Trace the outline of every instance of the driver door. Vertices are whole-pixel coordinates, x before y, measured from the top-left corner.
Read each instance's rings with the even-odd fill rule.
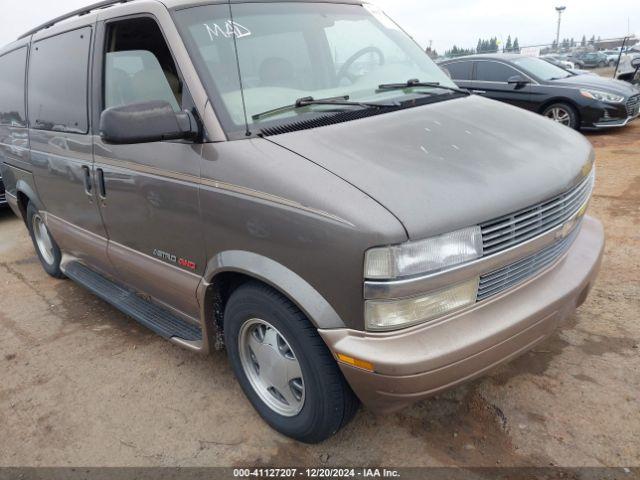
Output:
[[[129,145],[106,144],[99,136],[94,136],[94,150],[100,212],[109,237],[108,254],[117,272],[119,280],[165,307],[193,319],[200,315],[195,293],[205,269],[205,253],[200,220],[198,194],[202,145],[192,141],[170,141]],[[148,15],[111,19],[100,23],[94,78],[104,79],[95,103],[98,113],[110,107],[157,100],[168,102],[177,111],[193,108],[192,101],[160,27],[155,18]]]
[[[511,104],[518,107],[533,110],[534,106],[532,102],[531,88],[531,84],[522,85],[508,84],[508,78],[515,76],[524,76],[523,74],[511,66],[501,62],[489,60],[479,60],[475,62],[475,76],[472,89],[473,93],[489,98]]]

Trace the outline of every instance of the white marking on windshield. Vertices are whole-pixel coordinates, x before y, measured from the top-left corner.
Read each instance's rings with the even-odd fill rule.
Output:
[[[203,24],[212,42],[220,38],[231,38],[235,35],[236,38],[241,38],[251,36],[252,32],[246,27],[236,22],[232,22],[228,19],[222,26],[216,23],[211,25],[207,24]]]

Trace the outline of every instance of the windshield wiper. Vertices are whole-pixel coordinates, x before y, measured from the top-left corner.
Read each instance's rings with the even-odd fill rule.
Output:
[[[304,97],[296,100],[294,104],[288,105],[263,112],[252,116],[254,121],[267,117],[278,115],[293,110],[313,105],[326,105],[351,107],[374,108],[381,108],[393,105],[373,103],[354,102],[349,101],[350,96],[346,95],[344,96],[320,99],[315,99],[312,97]]]
[[[425,88],[437,88],[446,90],[467,95],[472,95],[468,91],[457,88],[441,85],[440,82],[422,82],[417,79],[411,79],[404,83],[397,83],[383,84],[378,87],[379,92],[385,91],[424,87]]]

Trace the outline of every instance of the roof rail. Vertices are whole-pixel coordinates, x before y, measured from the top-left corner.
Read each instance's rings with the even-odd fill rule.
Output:
[[[86,15],[95,10],[105,8],[116,4],[127,3],[133,0],[103,0],[61,16],[47,22],[33,29],[19,37],[18,40],[28,37],[42,30],[47,29],[64,20],[75,17]]]

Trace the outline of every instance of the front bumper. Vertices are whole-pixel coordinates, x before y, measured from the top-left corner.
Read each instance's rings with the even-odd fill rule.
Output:
[[[340,363],[340,368],[354,391],[364,404],[373,411],[381,413],[392,412],[478,376],[498,365],[522,354],[547,337],[585,301],[598,273],[604,247],[604,231],[600,222],[590,217],[585,217],[580,233],[566,256],[551,268],[523,285],[467,311],[446,319],[439,323],[424,325],[397,332],[377,334],[348,330],[321,330],[320,334],[333,352],[374,364],[375,373]]]
[[[583,110],[583,128],[590,129],[601,129],[623,127],[635,120],[640,116],[640,98],[637,94],[628,99],[625,103],[619,104],[611,104],[598,101],[595,105]]]

